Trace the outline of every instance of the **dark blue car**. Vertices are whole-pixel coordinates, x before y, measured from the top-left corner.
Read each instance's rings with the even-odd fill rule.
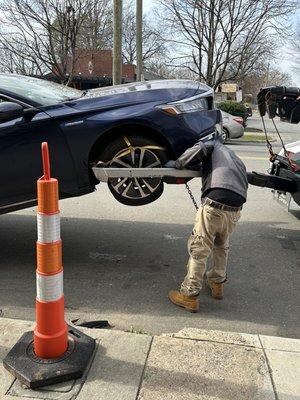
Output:
[[[108,166],[129,167],[161,167],[167,160],[175,158],[201,138],[221,134],[221,112],[213,107],[213,90],[204,84],[186,80],[162,80],[95,89],[84,92],[43,80],[19,75],[0,74],[0,214],[34,205],[36,200],[36,179],[41,176],[42,168],[41,164],[40,147],[42,141],[48,141],[52,166],[52,175],[60,180],[61,197],[79,196],[93,191],[97,182],[91,167],[101,162]],[[115,198],[123,204],[132,205],[141,205],[149,203],[157,199],[163,191],[163,182],[159,178],[145,179],[110,179],[109,187]]]

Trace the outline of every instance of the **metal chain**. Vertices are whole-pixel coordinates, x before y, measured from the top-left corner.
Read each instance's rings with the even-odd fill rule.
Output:
[[[291,170],[293,170],[293,168],[291,160],[287,151],[284,143],[279,131],[275,122],[273,118],[272,117],[272,121],[277,134],[281,142],[281,143],[285,157],[287,158],[288,164]]]
[[[270,141],[269,140],[266,128],[265,122],[263,116],[261,116],[262,123],[266,141],[268,150],[270,155],[270,160],[274,160],[275,157],[276,159],[276,154],[274,154],[272,145]]]
[[[199,210],[199,208],[194,196],[188,184],[189,183],[185,183],[186,188],[189,195],[197,211]]]

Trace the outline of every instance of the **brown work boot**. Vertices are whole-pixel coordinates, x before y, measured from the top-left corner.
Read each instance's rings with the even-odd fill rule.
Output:
[[[169,292],[168,296],[171,302],[174,304],[184,308],[188,311],[193,312],[197,312],[199,308],[199,301],[197,296],[188,296],[184,295],[179,291],[174,291],[174,290]]]
[[[211,282],[207,281],[207,286],[211,289],[211,293],[212,297],[219,300],[223,299],[224,291],[224,282],[220,283]]]

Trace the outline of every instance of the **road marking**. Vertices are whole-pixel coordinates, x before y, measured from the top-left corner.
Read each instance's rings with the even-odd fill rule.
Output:
[[[262,157],[246,156],[241,156],[239,157],[243,160],[261,160],[268,161],[268,158],[266,157]]]

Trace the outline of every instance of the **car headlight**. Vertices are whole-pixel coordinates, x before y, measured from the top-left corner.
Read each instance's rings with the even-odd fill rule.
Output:
[[[179,114],[195,112],[208,110],[208,103],[206,98],[200,98],[196,99],[184,101],[181,101],[167,104],[158,106],[156,107],[158,108],[169,114],[173,115],[177,115]]]

